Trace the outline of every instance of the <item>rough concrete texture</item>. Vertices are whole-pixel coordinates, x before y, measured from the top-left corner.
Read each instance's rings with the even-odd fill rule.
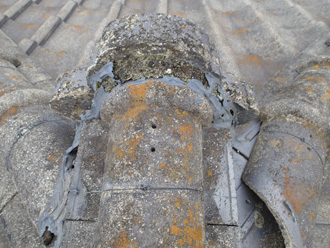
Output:
[[[55,91],[55,93],[50,101],[50,105],[54,110],[58,112],[62,115],[67,117],[71,119],[80,120],[80,115],[84,114],[86,110],[91,109],[92,101],[94,94],[93,90],[87,84],[86,73],[86,69],[82,68],[83,69],[77,69],[71,72],[66,73],[61,76],[58,80],[58,85]]]
[[[119,192],[114,191],[104,193],[102,197],[101,213],[103,217],[99,224],[100,236],[96,242],[99,247],[119,247],[127,245],[140,247],[161,246],[202,247],[205,243],[204,219],[201,213],[203,210],[203,205],[200,192],[180,189],[173,190],[169,189],[161,190],[149,190],[147,189],[145,193],[143,190],[135,191]]]
[[[263,119],[281,117],[305,128],[308,121],[308,128],[322,139],[329,136],[327,129],[328,90],[322,82],[330,77],[325,71],[328,61],[326,57],[330,55],[328,30],[330,25],[330,6],[327,0],[310,2],[302,0],[257,1],[173,0],[152,1],[118,0],[113,1],[97,0],[73,1],[79,4],[72,12],[71,6],[76,6],[72,1],[53,0],[21,1],[7,0],[0,2],[0,75],[0,108],[1,124],[6,126],[5,132],[1,132],[1,146],[0,213],[1,217],[0,234],[0,244],[4,247],[37,247],[41,245],[31,215],[41,210],[36,205],[31,211],[27,208],[29,185],[22,189],[24,181],[17,182],[15,178],[25,172],[25,167],[32,166],[19,159],[22,155],[25,160],[46,165],[53,164],[43,160],[51,152],[37,143],[38,138],[49,145],[48,138],[54,140],[57,148],[67,149],[70,138],[65,136],[63,144],[47,132],[65,133],[71,124],[65,122],[44,124],[36,128],[35,137],[32,130],[25,133],[15,123],[21,123],[17,117],[30,121],[24,127],[32,127],[34,122],[23,115],[34,112],[37,120],[45,119],[37,117],[39,108],[41,116],[46,112],[56,115],[45,106],[50,99],[49,93],[54,91],[57,77],[61,74],[87,64],[97,39],[101,37],[103,28],[116,18],[141,13],[161,13],[179,16],[194,21],[208,34],[220,58],[223,85],[227,90],[228,98],[246,109],[258,110],[257,105],[262,108]],[[238,217],[238,226],[205,226],[206,246],[232,247],[232,243],[239,247],[282,247],[277,240],[279,230],[273,217],[262,212],[259,198],[252,193],[240,179],[248,159],[260,126],[253,120],[258,112],[245,111],[237,107],[237,124],[234,134],[231,129],[233,170],[235,177],[233,183],[226,186],[236,188]],[[68,231],[61,247],[89,247],[98,223],[93,221],[98,218],[102,186],[105,151],[107,125],[98,119],[82,124],[81,137],[74,167],[82,174],[80,184],[75,184],[72,193],[78,200],[77,187],[82,184],[88,204],[74,215],[70,212],[63,223],[63,229]],[[316,208],[310,214],[313,224],[295,212],[294,202],[280,206],[284,211],[283,216],[291,220],[294,214],[297,222],[304,219],[307,227],[313,226],[310,240],[313,247],[330,247],[329,224],[329,170],[328,155],[324,160],[325,169],[318,190],[320,196],[315,198]],[[63,19],[42,46],[21,50],[17,44],[31,39],[49,17],[61,15]],[[15,147],[14,151],[18,165],[23,167],[21,171],[7,170],[4,160],[14,141],[23,134],[20,141],[25,152],[40,148],[41,153],[29,152],[25,154]],[[184,68],[189,73],[188,78],[201,75],[183,62],[176,62],[176,67]],[[204,142],[202,150],[213,154],[213,148],[222,145],[214,142]],[[127,236],[120,235],[118,246],[130,246]],[[104,82],[103,88],[112,91],[113,82],[108,83],[109,76]],[[30,174],[48,175],[49,171],[43,169],[37,172],[32,170]],[[274,216],[278,216],[270,207],[269,201],[256,191],[267,204]],[[209,157],[208,162],[219,160],[215,153]],[[269,227],[261,228],[261,215]],[[245,93],[252,92],[256,95],[256,101]],[[300,101],[291,100],[290,91]],[[12,19],[4,14],[16,12]],[[39,187],[31,187],[35,196]],[[132,77],[127,71],[123,75],[127,78]],[[306,141],[297,139],[303,147]],[[227,88],[226,81],[234,82]],[[273,236],[272,242],[263,242]],[[182,69],[177,75],[183,78]],[[321,73],[317,72],[317,65],[321,68]],[[151,76],[149,66],[146,75]],[[237,238],[245,236],[239,243]],[[262,149],[268,146],[256,145]],[[286,87],[293,82],[294,87]],[[37,108],[31,105],[44,105]],[[269,104],[275,98],[274,105]],[[51,188],[51,183],[44,188]],[[299,110],[298,105],[305,106]],[[225,162],[219,166],[226,167]],[[11,130],[9,123],[14,125]]]
[[[2,168],[8,171],[15,181],[15,185],[22,198],[30,217],[33,221],[35,226],[37,225],[36,218],[39,218],[41,212],[44,208],[48,197],[52,196],[52,190],[54,186],[65,148],[72,142],[73,134],[72,126],[68,125],[65,120],[52,112],[48,107],[11,107],[6,117],[6,119],[2,118],[1,133],[2,138],[1,151],[3,160],[1,164]],[[26,187],[27,181],[30,186]]]

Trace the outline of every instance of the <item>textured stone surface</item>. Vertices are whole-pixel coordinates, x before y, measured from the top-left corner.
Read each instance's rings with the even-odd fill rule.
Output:
[[[7,205],[0,213],[1,226],[2,224],[1,230],[5,229],[5,232],[1,234],[6,237],[7,240],[4,243],[4,245],[8,244],[10,248],[11,247],[32,247],[30,248],[44,247],[39,240],[36,227],[31,221],[25,207],[22,203],[19,195],[16,195]]]
[[[86,110],[90,109],[92,102],[92,98],[94,97],[94,93],[92,89],[87,84],[86,74],[86,70],[82,68],[83,69],[77,69],[71,72],[66,73],[58,79],[58,85],[56,89],[55,93],[50,102],[51,107],[62,115],[75,120],[80,120],[80,115],[84,114]]]

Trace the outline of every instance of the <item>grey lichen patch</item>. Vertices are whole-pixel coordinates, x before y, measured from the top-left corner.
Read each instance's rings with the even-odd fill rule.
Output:
[[[222,79],[222,86],[228,95],[229,99],[245,109],[246,110],[251,111],[256,114],[258,115],[259,114],[259,110],[255,95],[250,85],[247,83],[239,79],[232,75],[226,74]]]
[[[118,84],[115,80],[114,82],[110,76],[105,76],[107,77],[103,78],[101,82],[97,81],[96,84],[96,90],[98,90],[102,85],[103,87],[105,92],[110,92],[113,88],[117,86]]]
[[[264,218],[260,212],[259,211],[255,211],[254,213],[255,225],[259,228],[263,228],[264,224]]]
[[[80,120],[80,115],[84,113],[86,110],[90,109],[92,100],[94,96],[93,90],[87,85],[86,76],[86,69],[76,69],[61,76],[58,80],[58,85],[56,89],[55,93],[50,101],[50,105],[55,111],[68,118],[76,120]]]

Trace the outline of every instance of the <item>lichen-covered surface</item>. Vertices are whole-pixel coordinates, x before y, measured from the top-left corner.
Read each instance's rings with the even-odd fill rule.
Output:
[[[261,117],[264,122],[257,142],[244,175],[243,179],[268,205],[281,227],[287,247],[304,247],[322,246],[315,237],[323,230],[318,229],[316,219],[319,202],[324,197],[321,193],[326,186],[328,161],[329,135],[329,86],[330,86],[328,61],[323,59],[319,61],[311,61],[305,66],[299,68],[300,74],[288,85],[282,90],[276,93],[273,99],[263,108]],[[255,177],[260,174],[265,177]]]
[[[234,111],[238,118],[238,124],[232,144],[223,145],[215,142],[222,133],[211,128],[210,139],[202,145],[208,150],[204,159],[212,169],[217,168],[217,161],[233,161],[233,168],[226,171],[228,179],[234,172],[234,183],[229,191],[219,193],[215,186],[209,190],[225,197],[230,193],[237,193],[237,208],[233,200],[228,204],[220,202],[223,225],[205,225],[205,239],[207,247],[267,247],[280,247],[282,234],[289,248],[292,238],[285,235],[288,229],[282,225],[281,236],[273,215],[281,226],[283,220],[291,225],[302,225],[304,230],[312,230],[310,235],[299,234],[306,247],[330,247],[329,171],[327,151],[329,90],[327,82],[329,75],[329,47],[330,5],[327,0],[316,1],[292,0],[267,1],[250,0],[226,1],[204,0],[159,0],[146,1],[124,0],[73,0],[69,1],[51,0],[31,1],[5,0],[0,3],[0,127],[1,131],[0,190],[0,244],[4,247],[44,247],[39,238],[38,219],[51,196],[63,165],[62,159],[66,149],[72,144],[75,130],[81,130],[78,154],[68,173],[80,176],[62,185],[67,191],[64,199],[73,199],[78,193],[77,188],[81,189],[85,198],[90,203],[86,206],[77,204],[78,209],[68,212],[61,225],[65,234],[62,247],[89,247],[96,236],[92,234],[98,227],[99,206],[108,206],[99,196],[103,181],[105,152],[103,148],[107,141],[108,125],[95,120],[87,121],[79,129],[71,121],[60,116],[47,106],[56,85],[56,78],[66,72],[85,66],[91,66],[88,62],[96,43],[105,27],[116,18],[139,13],[159,13],[170,14],[172,19],[179,19],[175,15],[192,20],[205,31],[219,56],[223,83],[227,96],[249,112],[239,107]],[[289,128],[296,137],[286,143],[290,157],[298,159],[280,164],[281,138],[277,136],[274,142],[257,145],[260,152],[269,147],[271,156],[268,161],[276,161],[273,170],[269,169],[267,183],[275,180],[290,192],[284,201],[280,199],[278,208],[271,208],[271,199],[264,196],[272,190],[250,184],[246,176],[246,182],[258,195],[253,194],[241,180],[241,175],[245,167],[257,135],[260,123],[254,120],[260,108],[263,119],[276,119],[279,112],[283,121],[288,121],[310,131],[313,137],[318,137],[322,153],[307,139],[312,138]],[[176,53],[175,45],[155,55],[148,54],[148,47],[158,41],[153,40],[142,49],[147,53],[129,60],[122,57],[114,65],[114,75],[103,78],[96,84],[97,88],[103,87],[108,93],[118,86],[118,79],[126,80],[137,79],[135,75],[159,78],[161,74],[180,78],[184,83],[194,78],[206,84],[204,74],[210,67],[187,62],[191,54]],[[53,101],[53,108],[60,114],[77,120],[90,106],[89,88],[63,83],[65,90],[57,97],[67,103]],[[323,164],[315,170],[306,168],[310,152],[316,154],[314,147],[322,156]],[[118,232],[117,243],[108,245],[118,247],[135,246],[124,232]],[[177,38],[184,34],[192,25],[175,26]],[[140,213],[148,214],[139,194],[135,202]],[[173,231],[192,242],[183,225]],[[296,171],[301,181],[297,184],[285,181],[287,176],[294,179]],[[102,207],[109,218],[118,210],[110,207]],[[207,62],[215,53],[209,52],[196,60]],[[82,96],[76,101],[69,92],[73,89]],[[306,182],[317,173],[317,186]],[[297,169],[287,171],[281,167],[285,163]],[[231,209],[239,213],[236,220],[227,211]],[[299,159],[305,160],[304,168],[296,167]],[[216,156],[216,149],[231,152]],[[214,176],[213,172],[206,170],[206,178]],[[256,152],[250,160],[258,164]],[[213,179],[208,184],[224,185]],[[64,217],[60,207],[55,214]],[[179,54],[185,60],[174,60]],[[301,184],[309,188],[301,192]],[[270,211],[260,202],[260,197],[266,204]],[[49,233],[48,244],[52,241],[53,236]],[[321,82],[314,91],[314,82]],[[92,107],[90,116],[97,116]],[[309,170],[313,172],[310,176],[304,174]],[[205,41],[204,36],[199,36],[198,40]],[[276,214],[277,209],[283,211],[281,215]],[[104,227],[115,222],[106,222]],[[158,66],[157,73],[152,69]],[[237,221],[234,227],[232,220]]]
[[[218,58],[209,43],[207,35],[192,22],[175,16],[167,16],[163,14],[159,14],[155,16],[151,15],[135,15],[115,21],[106,26],[102,38],[96,45],[97,52],[95,61],[88,71],[89,75],[94,73],[104,66],[108,61],[113,61],[114,65],[113,71],[115,78],[125,82],[131,80],[136,80],[142,78],[159,78],[165,75],[177,77],[186,82],[194,78],[204,83],[202,84],[207,84],[204,74],[212,71],[219,74],[219,63]]]

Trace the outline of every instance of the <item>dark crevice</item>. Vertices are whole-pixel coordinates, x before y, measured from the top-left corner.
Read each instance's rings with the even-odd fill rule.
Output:
[[[95,223],[96,221],[95,220],[81,219],[66,219],[63,221],[77,222],[88,222]]]
[[[151,187],[150,185],[146,184],[141,184],[141,185],[130,188],[114,188],[103,190],[94,191],[90,191],[86,192],[86,194],[97,193],[109,192],[114,191],[129,191],[130,194],[130,191],[138,189],[139,190],[145,191],[158,190],[184,190],[191,191],[204,192],[200,190],[192,188],[187,188],[181,187],[183,188],[177,187]]]
[[[245,159],[248,161],[249,159],[250,158],[241,152],[241,151],[234,147],[231,148],[236,152],[236,153],[240,155]]]
[[[232,224],[225,224],[211,223],[206,223],[206,226],[225,226],[234,227],[238,227],[238,225]]]
[[[49,232],[48,227],[46,227],[46,230],[41,238],[42,241],[45,246],[50,246],[48,245],[52,244],[53,240],[56,239],[56,235],[50,231]]]
[[[0,215],[2,213],[5,208],[16,196],[17,194],[18,196],[18,192],[15,192],[10,198],[4,205],[0,210]]]

